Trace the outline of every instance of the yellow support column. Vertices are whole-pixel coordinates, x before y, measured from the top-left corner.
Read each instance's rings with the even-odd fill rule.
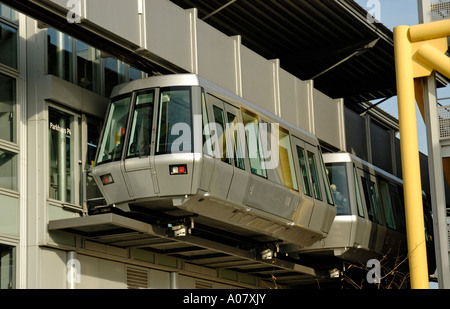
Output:
[[[399,26],[394,28],[394,43],[396,70],[398,103],[399,113],[400,139],[405,205],[406,226],[407,232],[408,255],[410,272],[411,286],[414,289],[428,289],[429,285],[428,278],[427,259],[425,238],[421,182],[418,143],[416,118],[415,103],[415,94],[411,43],[409,39],[409,26]]]

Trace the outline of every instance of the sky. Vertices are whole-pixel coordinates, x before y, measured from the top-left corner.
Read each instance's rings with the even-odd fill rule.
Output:
[[[369,12],[378,16],[378,20],[392,31],[396,26],[403,25],[411,26],[419,23],[418,16],[418,0],[355,0],[358,4]],[[426,154],[428,153],[427,149],[426,128],[416,105],[417,117],[419,149],[422,153]],[[397,96],[390,99],[377,106],[395,117],[398,118]],[[450,85],[442,89],[439,89],[437,95],[438,101],[444,105],[450,105],[450,100],[439,100],[441,98],[450,97]],[[376,7],[379,3],[379,10],[376,12]],[[380,101],[376,99],[373,103]]]

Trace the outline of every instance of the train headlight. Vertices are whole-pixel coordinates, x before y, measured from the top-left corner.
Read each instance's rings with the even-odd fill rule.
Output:
[[[111,174],[108,174],[100,176],[101,180],[103,185],[106,185],[114,183],[114,182],[113,178]]]
[[[181,164],[183,165],[170,165],[169,167],[170,175],[174,175],[187,174],[187,165],[185,164]]]

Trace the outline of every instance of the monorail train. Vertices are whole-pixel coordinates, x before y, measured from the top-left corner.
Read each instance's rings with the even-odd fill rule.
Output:
[[[402,180],[349,153],[325,153],[323,156],[337,209],[337,215],[327,237],[309,247],[300,250],[299,257],[304,260],[313,261],[318,265],[324,266],[337,260],[364,265],[371,259],[384,259],[399,262],[407,257],[406,228]],[[425,194],[423,194],[425,232],[429,267],[429,272],[434,273],[435,265],[432,218]]]
[[[152,223],[171,227],[175,236],[190,232],[215,233],[215,237],[219,238],[225,235],[258,244],[275,243],[292,244],[300,247],[310,246],[327,237],[337,211],[334,203],[318,141],[316,137],[194,74],[178,74],[151,77],[116,86],[113,91],[93,171],[94,178],[109,206],[90,209],[91,213],[106,211],[119,211],[127,215],[136,216]]]

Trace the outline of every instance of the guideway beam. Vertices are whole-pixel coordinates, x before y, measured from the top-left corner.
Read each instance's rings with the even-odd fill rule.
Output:
[[[406,224],[411,285],[412,289],[428,289],[428,274],[422,198],[421,197],[420,169],[417,130],[415,104],[415,87],[414,78],[429,76],[435,70],[450,78],[450,59],[444,54],[447,49],[447,38],[450,34],[450,19],[430,23],[411,26],[399,26],[394,28],[394,46],[396,70],[398,103],[399,111],[400,141],[404,187]]]

